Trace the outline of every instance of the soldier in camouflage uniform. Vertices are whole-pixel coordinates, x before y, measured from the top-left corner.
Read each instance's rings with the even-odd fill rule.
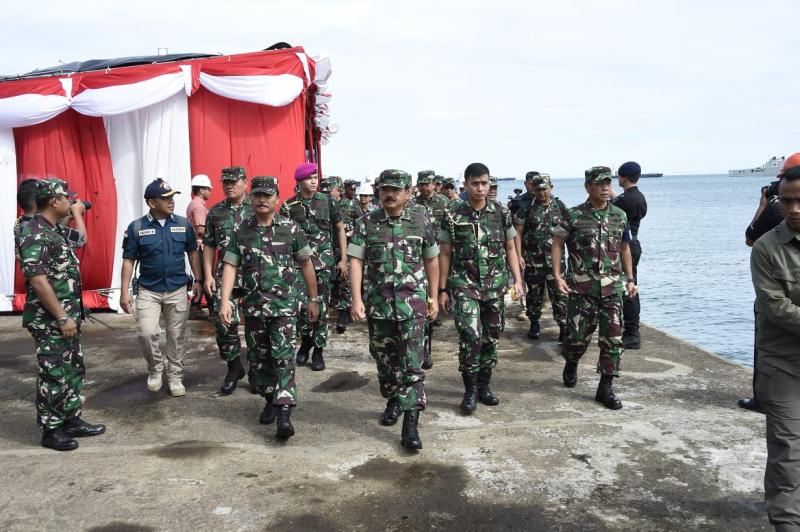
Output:
[[[562,380],[567,388],[577,384],[577,367],[599,322],[599,340],[600,354],[596,370],[602,375],[595,399],[611,409],[620,409],[622,404],[612,391],[613,377],[619,376],[620,362],[623,351],[621,318],[623,293],[626,289],[630,295],[635,295],[637,290],[632,273],[632,261],[629,245],[631,237],[625,212],[610,203],[612,174],[608,167],[598,166],[585,171],[585,187],[589,195],[586,202],[569,210],[568,215],[554,231],[551,254],[554,282],[559,291],[569,295],[567,311],[567,335],[562,346],[561,352],[566,361]],[[561,275],[563,248],[565,242],[569,253],[569,276],[566,282]]]
[[[336,309],[338,314],[336,326],[337,333],[344,334],[350,319],[350,307],[351,293],[348,275],[338,275],[338,267],[331,268],[331,288],[330,307]],[[331,195],[335,200],[341,216],[346,238],[352,234],[352,213],[354,206],[354,201],[345,194],[338,193],[338,200],[336,191],[344,188],[339,177],[331,176],[322,180],[320,191]],[[341,259],[338,246],[334,246],[334,261],[338,264]],[[353,183],[347,179],[346,183]]]
[[[23,313],[22,325],[28,329],[35,341],[38,369],[36,404],[38,425],[43,429],[42,446],[61,451],[68,451],[79,447],[74,437],[93,436],[104,433],[105,426],[89,424],[81,419],[82,399],[80,393],[84,383],[85,368],[80,339],[80,325],[82,317],[81,284],[79,262],[67,237],[67,229],[58,222],[72,213],[76,220],[82,220],[84,205],[79,201],[71,204],[70,198],[76,194],[68,191],[67,183],[59,179],[45,179],[37,182],[35,190],[37,214],[21,228],[19,250],[23,273],[26,279],[26,301]]]
[[[477,399],[489,406],[496,405],[499,401],[490,388],[492,372],[497,363],[497,348],[503,324],[504,298],[508,282],[508,269],[512,271],[516,292],[521,294],[521,279],[514,243],[515,232],[509,211],[500,204],[489,200],[489,169],[481,163],[472,163],[465,169],[464,176],[468,200],[454,203],[446,210],[441,222],[438,239],[441,247],[440,259],[440,283],[439,304],[444,310],[452,307],[459,336],[459,367],[465,387],[461,408],[466,414],[475,411]]]
[[[442,188],[443,194],[448,202],[448,206],[459,199],[455,181],[453,178],[444,178],[442,182]]]
[[[407,206],[410,195],[410,175],[398,170],[384,170],[376,183],[383,206],[358,219],[348,250],[351,261],[351,284],[353,291],[352,315],[355,320],[367,319],[371,353],[377,364],[381,395],[388,401],[380,423],[386,426],[396,424],[400,411],[404,412],[401,444],[408,449],[422,449],[417,427],[419,412],[425,409],[424,372],[421,367],[424,345],[423,333],[426,320],[436,318],[439,309],[434,299],[438,278],[438,249],[433,226],[422,211]]]
[[[336,267],[338,276],[347,275],[346,240],[343,222],[336,203],[333,198],[317,191],[318,178],[316,165],[312,163],[303,163],[296,168],[295,179],[299,186],[299,193],[285,201],[280,208],[281,214],[297,222],[303,231],[313,253],[311,259],[315,270],[319,295],[319,319],[312,324],[307,313],[302,307],[298,320],[298,332],[301,338],[301,343],[296,359],[297,365],[305,365],[313,346],[312,361],[310,367],[313,371],[325,370],[323,351],[327,343],[328,306],[330,298],[330,284],[332,268]],[[334,251],[334,246],[339,248],[338,261]]]
[[[559,344],[563,341],[566,334],[566,315],[567,297],[555,288],[550,254],[553,230],[560,225],[563,219],[567,217],[567,207],[561,200],[552,195],[552,185],[550,176],[544,172],[533,178],[534,199],[521,205],[515,214],[513,219],[518,235],[518,245],[522,252],[522,258],[524,265],[524,277],[527,285],[526,306],[530,327],[528,336],[533,339],[539,338],[540,330],[539,320],[542,312],[545,286],[551,303],[554,319],[559,327]],[[563,259],[560,271],[566,271]]]
[[[246,193],[247,179],[244,167],[229,167],[222,169],[221,177],[222,187],[226,198],[212,207],[208,213],[206,231],[204,238],[203,263],[206,293],[214,294],[214,308],[219,308],[220,296],[217,289],[221,282],[224,256],[228,249],[232,236],[238,229],[243,220],[250,218],[253,214],[250,200]],[[240,358],[241,352],[241,342],[239,336],[239,327],[240,321],[238,305],[241,288],[241,279],[239,275],[234,284],[234,296],[231,301],[232,309],[232,318],[230,324],[226,325],[217,318],[215,322],[216,340],[222,360],[227,363],[227,372],[220,390],[223,395],[232,394],[245,372]],[[255,375],[258,353],[253,346],[248,345],[247,356],[249,369],[248,376],[252,393],[260,393]]]
[[[318,319],[319,308],[314,270],[310,260],[312,253],[302,230],[295,222],[276,213],[275,209],[279,198],[277,178],[271,177],[256,177],[252,179],[251,200],[255,215],[243,221],[233,236],[223,259],[225,263],[222,277],[220,319],[227,324],[231,323],[232,315],[230,296],[237,277],[241,279],[244,294],[240,309],[245,321],[245,335],[248,341],[259,352],[256,375],[267,403],[258,420],[263,424],[270,424],[277,418],[277,438],[286,440],[295,433],[290,420],[291,410],[297,403],[294,360],[295,324],[299,306],[297,290],[297,265],[300,269],[310,300],[308,307],[310,319],[314,321]]]

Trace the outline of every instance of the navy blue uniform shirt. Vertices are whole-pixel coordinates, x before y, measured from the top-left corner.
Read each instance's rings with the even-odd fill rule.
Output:
[[[185,254],[198,249],[194,230],[187,219],[173,214],[166,219],[164,227],[149,214],[139,219],[138,235],[135,234],[137,222],[133,222],[128,226],[123,245],[123,259],[138,260],[140,264],[139,275],[139,283],[141,287],[154,292],[170,292],[186,285],[188,280],[185,263]]]

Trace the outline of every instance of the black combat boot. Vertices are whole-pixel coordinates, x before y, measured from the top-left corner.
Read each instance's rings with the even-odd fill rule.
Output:
[[[99,424],[90,424],[78,417],[67,420],[62,427],[64,433],[71,437],[88,437],[100,435],[104,433],[106,429],[105,425]]]
[[[277,407],[277,426],[276,437],[285,441],[295,434],[294,428],[290,420],[292,407],[287,405]]]
[[[336,333],[342,334],[346,332],[347,326],[350,321],[350,308],[339,310],[336,327]]]
[[[442,321],[438,314],[436,319],[432,321],[432,325],[436,327],[438,327],[442,326]]]
[[[565,387],[572,388],[576,386],[577,382],[577,371],[578,363],[573,361],[566,361],[564,369],[562,374],[563,382]]]
[[[492,368],[481,368],[477,378],[477,392],[480,402],[488,406],[494,406],[499,403],[499,399],[495,396],[490,388],[490,383],[492,375]]]
[[[596,393],[595,400],[601,403],[608,408],[613,410],[622,409],[622,403],[613,392],[612,387],[613,375],[604,375],[601,375],[601,377],[599,385]]]
[[[79,442],[64,432],[63,427],[59,427],[55,429],[45,429],[41,438],[41,446],[59,451],[71,451],[79,447]]]
[[[272,424],[275,420],[279,409],[272,404],[272,398],[271,396],[267,398],[266,404],[264,408],[259,416],[259,423],[267,425]]]
[[[263,395],[264,386],[258,383],[257,374],[257,370],[256,366],[251,366],[248,372],[249,389],[251,394],[258,395]]]
[[[538,320],[531,320],[530,327],[528,333],[528,337],[532,339],[538,339],[540,335],[540,325]]]
[[[568,329],[566,325],[560,324],[559,327],[559,331],[558,344],[562,344],[563,342],[566,338],[568,334]]]
[[[311,337],[302,337],[301,345],[297,353],[296,358],[296,363],[298,366],[302,366],[306,364],[308,360],[310,351],[314,347],[314,343]]]
[[[389,426],[394,425],[397,421],[401,412],[399,402],[397,398],[393,398],[388,401],[385,409],[380,419],[380,424],[385,426]]]
[[[477,382],[478,374],[465,371],[462,374],[462,378],[465,388],[464,396],[460,406],[463,413],[471,413],[476,409],[477,403]]]
[[[433,363],[430,351],[430,346],[427,346],[425,351],[425,355],[422,363],[421,364],[421,368],[427,370],[431,369],[433,367]]]
[[[323,355],[323,348],[314,346],[312,356],[312,362],[309,368],[313,371],[323,371],[326,367]]]
[[[759,401],[755,398],[742,398],[737,401],[737,405],[741,408],[752,411],[764,414],[765,413]]]
[[[246,373],[238,356],[236,359],[228,362],[228,370],[224,379],[224,381],[220,389],[220,393],[224,395],[229,395],[236,389],[239,380],[243,378]]]
[[[418,431],[419,410],[413,410],[411,411],[405,411],[401,434],[401,445],[410,450],[417,450],[422,449],[422,443]]]
[[[624,332],[622,337],[623,347],[630,350],[639,350],[641,347],[641,343],[640,334],[638,328],[636,329],[629,329]]]

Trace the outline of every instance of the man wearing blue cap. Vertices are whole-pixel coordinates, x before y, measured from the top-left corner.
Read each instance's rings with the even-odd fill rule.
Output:
[[[187,288],[188,276],[185,269],[185,255],[188,255],[195,278],[194,290],[196,294],[203,288],[200,284],[201,272],[195,232],[187,219],[174,214],[174,195],[179,193],[162,179],[156,179],[145,188],[144,198],[150,210],[148,214],[130,223],[123,241],[123,264],[122,268],[120,306],[127,314],[135,309],[129,289],[136,262],[139,263],[138,293],[135,308],[139,339],[148,367],[147,388],[154,393],[161,389],[163,371],[167,372],[170,396],[177,397],[185,395],[183,383],[184,333],[189,310]],[[163,317],[165,323],[166,345],[163,356],[159,345],[160,335],[159,321]]]
[[[612,199],[612,203],[626,213],[632,237],[629,245],[633,263],[633,282],[638,285],[638,275],[637,268],[641,254],[641,247],[638,237],[640,222],[647,214],[647,203],[644,196],[639,190],[637,184],[641,174],[641,168],[639,164],[632,161],[628,161],[620,166],[617,172],[619,186],[623,188],[623,192]],[[635,295],[623,298],[623,345],[625,349],[640,349],[640,335],[639,328],[640,306],[638,291]]]

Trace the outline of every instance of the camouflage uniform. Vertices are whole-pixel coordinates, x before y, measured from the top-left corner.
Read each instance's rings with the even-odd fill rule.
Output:
[[[497,364],[497,347],[503,324],[504,298],[508,282],[508,273],[505,243],[515,237],[516,233],[512,225],[510,212],[503,205],[487,200],[486,208],[476,212],[466,201],[455,202],[446,210],[442,220],[438,238],[440,242],[451,244],[453,253],[447,286],[453,300],[452,305],[459,337],[459,370],[463,373],[478,373],[481,369],[492,369]]]
[[[311,257],[311,250],[300,227],[294,222],[276,213],[271,226],[260,225],[254,216],[242,222],[232,239],[223,260],[238,267],[237,272],[244,294],[241,301],[241,311],[245,320],[245,334],[248,343],[258,353],[256,378],[266,400],[276,406],[295,405],[297,400],[294,359],[295,325],[298,306],[297,281],[298,271],[294,261],[301,262]]]
[[[23,273],[27,279],[40,275],[46,275],[57,299],[68,315],[78,326],[78,334],[68,340],[64,338],[54,316],[47,311],[34,290],[28,282],[22,325],[28,329],[34,339],[38,364],[38,371],[36,403],[38,424],[45,429],[54,429],[81,415],[82,401],[80,393],[83,386],[85,370],[80,338],[80,325],[82,317],[81,288],[79,262],[67,237],[68,229],[60,224],[54,225],[38,213],[26,224],[22,225],[19,235],[19,250]],[[37,196],[44,195],[66,194],[66,183],[56,179],[47,179],[37,184]]]
[[[428,313],[428,282],[424,265],[425,260],[438,256],[439,251],[432,224],[422,212],[407,207],[397,219],[390,218],[384,209],[377,209],[358,219],[348,250],[348,255],[364,261],[363,296],[365,300],[370,340],[370,351],[377,364],[381,395],[388,400],[397,400],[402,411],[424,410],[426,403],[424,388],[424,371],[420,368],[425,340],[423,333]],[[390,181],[402,189],[410,184],[410,177],[404,172],[388,170]]]
[[[218,288],[214,296],[214,308],[219,308],[221,293],[221,282],[223,267],[223,259],[230,245],[231,239],[242,222],[254,215],[249,197],[245,196],[244,201],[237,206],[227,198],[213,206],[208,213],[204,245],[215,247],[217,252],[217,261],[215,273],[215,281]],[[241,344],[238,332],[240,322],[239,309],[239,298],[232,295],[230,303],[232,308],[231,323],[229,327],[225,326],[219,318],[215,321],[216,341],[222,359],[227,362],[232,362],[239,358],[241,351]],[[251,368],[257,364],[258,352],[254,347],[248,344],[247,358]],[[223,168],[223,177],[228,176],[244,175],[244,169],[240,167]],[[234,285],[234,294],[238,294],[241,290],[241,274],[237,273]]]
[[[540,320],[543,303],[545,286],[552,306],[554,319],[560,327],[565,325],[566,319],[567,296],[555,289],[551,258],[552,235],[555,228],[559,226],[567,215],[568,210],[564,203],[556,197],[552,197],[550,204],[546,206],[534,200],[520,207],[513,219],[515,224],[523,226],[522,241],[522,250],[525,261],[524,278],[527,285],[526,306],[528,318],[533,322]],[[561,272],[566,270],[563,258]]]
[[[562,355],[567,361],[578,362],[586,351],[599,321],[599,339],[600,355],[596,370],[603,375],[618,376],[623,349],[621,317],[624,282],[620,255],[623,244],[629,238],[626,215],[622,210],[609,203],[606,208],[596,211],[588,201],[569,210],[561,225],[554,230],[554,234],[564,239],[569,253],[569,273],[567,281],[572,289],[568,299],[567,314],[568,335],[562,346]]]
[[[334,244],[335,257],[334,258],[334,267],[331,274],[336,274],[331,289],[331,307],[338,311],[349,312],[352,296],[349,280],[349,276],[340,276],[334,270],[339,259],[339,250],[336,242],[335,231],[332,231],[332,237]],[[354,224],[353,213],[357,205],[357,200],[348,198],[344,196],[337,201],[337,205],[343,222],[345,234],[348,235],[352,234]]]
[[[332,237],[335,232],[335,225],[343,220],[333,198],[317,191],[312,197],[307,199],[298,194],[281,204],[280,214],[297,222],[303,231],[313,253],[311,259],[316,275],[319,300],[319,319],[317,323],[311,322],[304,304],[305,296],[301,294],[301,311],[298,321],[298,331],[301,337],[312,338],[314,345],[319,348],[325,348],[327,341],[328,305],[330,298],[330,282],[331,270],[335,265],[334,247],[338,245]],[[298,283],[298,288],[303,288]]]

